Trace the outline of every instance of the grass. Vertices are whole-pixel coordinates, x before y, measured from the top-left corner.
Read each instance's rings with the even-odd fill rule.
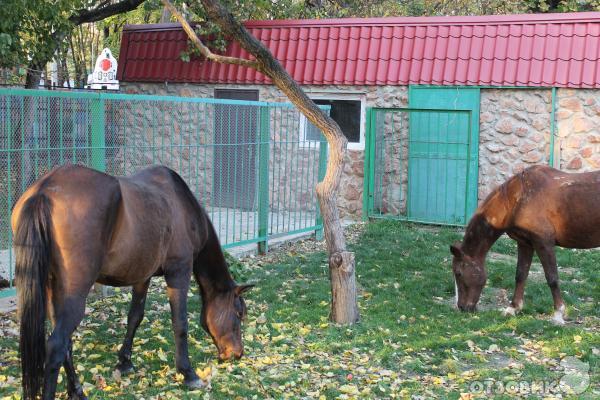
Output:
[[[482,311],[472,314],[459,313],[451,307],[454,294],[448,245],[462,237],[458,230],[384,221],[367,224],[351,246],[356,253],[361,321],[352,327],[337,326],[327,321],[330,293],[326,255],[310,242],[296,243],[267,258],[248,258],[233,266],[237,280],[257,282],[257,287],[247,297],[249,317],[244,326],[245,358],[236,362],[217,363],[215,349],[199,325],[199,303],[196,290],[190,300],[190,355],[201,376],[209,382],[209,388],[192,392],[186,391],[174,370],[173,347],[168,305],[161,280],[155,280],[146,309],[146,316],[136,336],[133,360],[137,367],[136,373],[126,377],[112,375],[117,353],[124,333],[129,294],[122,290],[112,297],[89,302],[90,312],[77,331],[74,354],[75,362],[90,399],[271,398],[416,398],[514,398],[512,382],[556,383],[562,377],[561,359],[579,360],[589,366],[590,388],[580,396],[548,392],[543,396],[531,395],[526,386],[517,393],[525,397],[599,398],[600,362],[599,274],[600,254],[596,251],[558,251],[562,289],[568,308],[569,323],[563,328],[550,323],[552,300],[539,265],[534,263],[526,291],[524,311],[516,317],[503,317],[499,310],[514,287],[516,246],[509,239],[502,239],[495,245],[488,263],[489,280],[480,304]],[[0,335],[0,398],[19,398],[17,338],[5,332],[14,332],[14,323],[3,318]],[[66,398],[63,380],[60,396]]]

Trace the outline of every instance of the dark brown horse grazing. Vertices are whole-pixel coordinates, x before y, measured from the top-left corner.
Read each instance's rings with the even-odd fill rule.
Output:
[[[485,256],[495,241],[505,232],[518,243],[518,255],[515,290],[511,305],[505,310],[506,314],[514,314],[522,309],[524,290],[534,251],[539,257],[554,300],[554,322],[564,325],[564,314],[565,306],[560,293],[556,258],[554,246],[582,249],[600,247],[600,171],[576,174],[565,173],[545,166],[533,166],[514,176],[493,191],[476,211],[467,227],[463,242],[451,245],[458,307],[469,312],[474,310],[486,281]]]
[[[166,280],[176,347],[176,367],[189,387],[198,387],[202,383],[189,362],[188,351],[187,296],[192,272],[199,286],[202,299],[201,323],[214,341],[221,359],[240,358],[243,352],[240,324],[247,310],[241,295],[250,285],[237,286],[230,274],[214,229],[207,215],[180,176],[166,167],[152,167],[127,178],[116,178],[81,166],[64,166],[51,171],[30,187],[16,203],[12,217],[16,258],[16,284],[18,292],[20,326],[20,346],[23,381],[23,397],[29,400],[37,397],[43,384],[43,399],[54,399],[59,369],[63,365],[67,375],[67,385],[70,398],[85,398],[73,366],[71,336],[84,315],[86,297],[95,282],[117,286],[132,285],[133,289],[126,336],[119,352],[117,368],[124,373],[132,370],[131,351],[134,334],[143,317],[147,291],[152,276],[162,275]],[[46,342],[45,332],[46,309],[54,329]]]

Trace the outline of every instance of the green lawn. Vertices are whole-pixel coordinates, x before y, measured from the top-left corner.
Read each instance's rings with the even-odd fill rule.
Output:
[[[566,327],[551,324],[552,300],[536,258],[527,285],[524,312],[516,317],[503,317],[499,310],[511,296],[514,283],[516,245],[504,238],[492,250],[488,263],[489,279],[477,314],[464,314],[452,309],[454,290],[450,266],[449,244],[462,237],[458,230],[392,222],[375,222],[350,229],[353,233],[352,247],[356,254],[361,322],[352,327],[340,327],[328,322],[329,284],[325,253],[311,240],[287,246],[266,257],[247,258],[234,268],[239,281],[252,281],[258,285],[247,297],[249,316],[244,326],[245,358],[236,362],[217,363],[215,347],[199,326],[199,302],[196,289],[190,299],[191,357],[202,377],[211,382],[208,389],[187,392],[174,371],[173,349],[168,303],[159,278],[155,282],[134,347],[135,374],[122,377],[112,375],[117,353],[124,333],[129,294],[121,291],[112,297],[89,302],[90,313],[78,329],[75,344],[75,362],[90,399],[269,398],[416,398],[514,398],[512,382],[520,382],[519,394],[523,397],[599,398],[600,394],[600,318],[599,311],[600,251],[560,251],[559,260],[562,289],[568,308]],[[19,377],[15,325],[2,316],[0,339],[0,398],[18,398]],[[585,394],[574,395],[552,392],[558,387],[551,385],[564,375],[560,360],[566,357],[566,361],[580,361],[590,368],[583,376],[592,380]],[[530,395],[526,385],[534,382],[538,394],[542,383],[546,383],[547,394]],[[61,398],[67,398],[61,383]]]

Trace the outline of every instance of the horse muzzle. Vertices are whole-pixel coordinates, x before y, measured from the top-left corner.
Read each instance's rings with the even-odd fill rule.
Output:
[[[240,359],[243,355],[243,349],[235,350],[231,350],[227,349],[227,350],[219,352],[219,359],[220,361],[224,361],[232,359],[236,359],[234,360]]]

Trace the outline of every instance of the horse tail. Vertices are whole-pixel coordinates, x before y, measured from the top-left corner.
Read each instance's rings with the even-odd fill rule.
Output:
[[[21,362],[23,395],[23,399],[35,399],[39,393],[42,385],[46,353],[45,344],[45,328],[47,295],[46,290],[50,260],[50,231],[51,227],[50,212],[50,200],[43,194],[38,193],[27,199],[23,206],[15,228],[14,246],[15,250],[15,275],[18,298],[20,326],[20,341],[19,345]]]

